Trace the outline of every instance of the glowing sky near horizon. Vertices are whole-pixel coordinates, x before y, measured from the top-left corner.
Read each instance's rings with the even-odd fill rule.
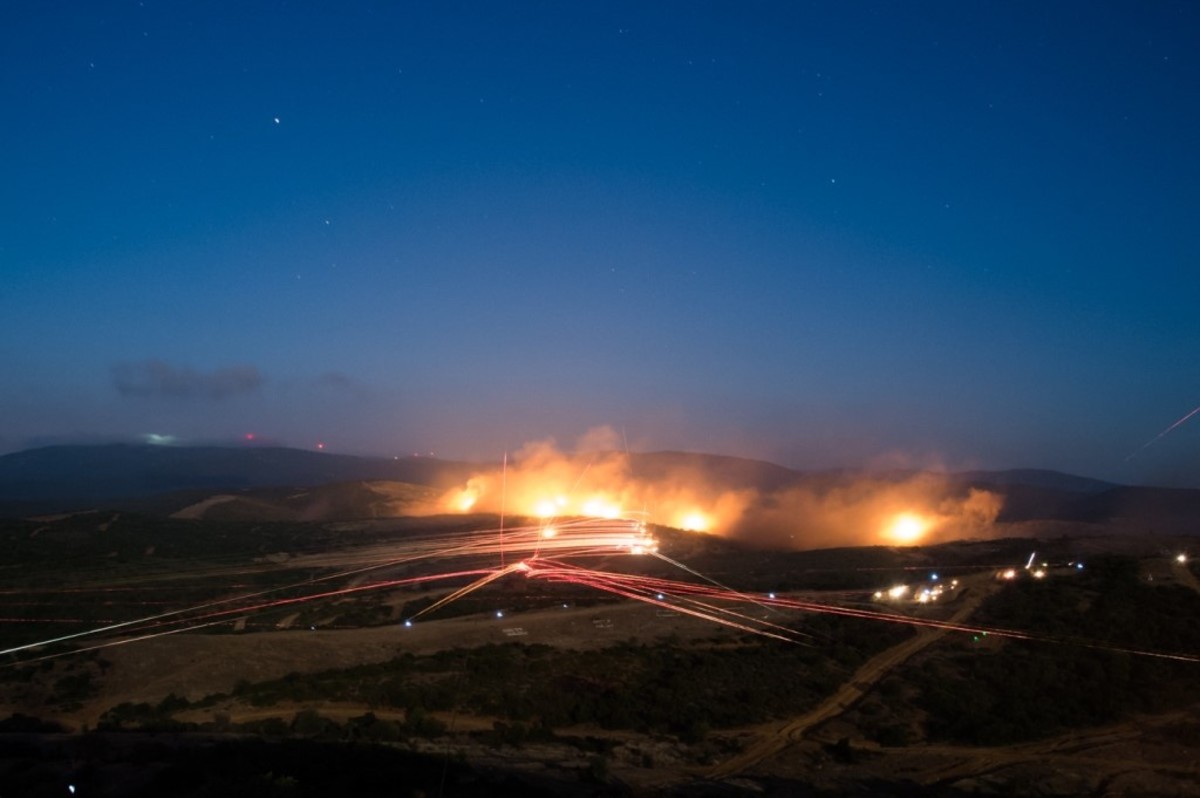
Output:
[[[1200,190],[1200,8],[1192,3],[317,3],[17,2],[0,9],[0,147],[0,453],[48,443],[172,436],[180,442],[257,439],[341,452],[491,459],[547,435],[566,442],[599,423],[623,429],[633,449],[688,449],[760,457],[802,469],[884,463],[970,468],[1045,467],[1123,481],[1200,486],[1200,424],[1184,424],[1131,459],[1128,455],[1200,402]]]

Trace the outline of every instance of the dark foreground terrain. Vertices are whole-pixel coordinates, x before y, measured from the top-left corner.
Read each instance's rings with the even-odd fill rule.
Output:
[[[385,520],[350,524],[174,519],[106,511],[4,521],[0,541],[15,557],[5,567],[3,658],[0,675],[0,795],[96,795],[735,795],[1082,794],[1200,795],[1200,593],[1186,538],[1110,535],[964,542],[927,547],[766,552],[707,537],[656,529],[667,560],[613,555],[592,565],[641,577],[720,585],[759,599],[728,606],[785,629],[789,640],[773,639],[691,615],[671,601],[640,603],[575,584],[549,584],[508,575],[407,625],[402,622],[450,594],[465,581],[403,582],[448,567],[443,560],[396,558],[417,540],[452,538],[495,519],[465,517]],[[271,596],[224,613],[221,602],[259,594]],[[930,602],[915,599],[938,582],[946,590]],[[133,633],[121,623],[162,615]],[[189,624],[170,625],[171,613],[188,609]],[[53,641],[89,629],[100,633]]]

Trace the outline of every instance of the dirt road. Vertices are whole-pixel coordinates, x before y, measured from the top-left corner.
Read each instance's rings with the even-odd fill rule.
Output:
[[[810,729],[842,713],[856,702],[891,670],[944,636],[948,630],[937,628],[921,628],[915,636],[876,655],[856,671],[851,678],[810,712],[771,731],[761,740],[734,757],[712,768],[707,775],[712,778],[726,778],[742,772],[779,753],[802,739]],[[950,619],[950,623],[962,623],[972,615],[994,587],[992,575],[982,574],[965,581],[959,600],[961,604]]]

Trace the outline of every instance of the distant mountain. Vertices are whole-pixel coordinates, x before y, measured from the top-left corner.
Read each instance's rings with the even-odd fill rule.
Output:
[[[1014,469],[998,471],[971,471],[952,473],[952,479],[959,482],[976,483],[996,486],[1013,485],[1081,493],[1096,493],[1117,487],[1114,483],[1047,470],[1033,469]]]
[[[140,500],[121,500],[122,508],[140,513],[186,519],[263,522],[268,521],[311,522],[372,519],[425,514],[436,504],[440,492],[432,487],[399,482],[377,480],[282,488],[259,488],[213,493],[209,491],[189,491],[160,495]]]
[[[416,457],[399,459],[351,456],[279,447],[185,447],[119,444],[44,447],[0,456],[0,502],[37,502],[69,498],[83,500],[136,497],[188,490],[234,490],[265,487],[291,487],[378,480],[440,487],[464,481],[474,472],[496,466]],[[629,454],[629,474],[637,480],[661,481],[684,473],[730,489],[753,489],[769,493],[792,485],[829,486],[862,478],[862,472],[849,470],[802,472],[764,461],[713,454],[667,451]],[[951,482],[984,486],[1021,486],[1079,493],[1097,493],[1117,487],[1111,483],[1046,470],[964,471],[947,477]],[[871,478],[902,480],[918,472],[895,472]]]
[[[367,458],[274,447],[184,447],[116,444],[96,446],[52,446],[0,456],[0,501],[33,503],[62,502],[86,502],[139,497],[184,490],[234,490],[262,487],[303,487],[333,483],[377,480],[426,485],[450,484],[463,481],[475,466],[429,458]]]
[[[401,514],[447,487],[464,483],[472,474],[499,466],[419,458],[393,459],[349,456],[275,447],[175,447],[115,444],[88,446],[53,446],[0,456],[0,515],[25,515],[101,505],[160,515],[193,514],[197,517],[293,520],[378,517]],[[973,471],[944,475],[949,484],[966,493],[967,487],[987,489],[1005,498],[999,521],[1017,522],[1039,520],[1092,523],[1120,520],[1128,527],[1189,532],[1200,530],[1200,491],[1119,486],[1098,480],[1045,470],[1020,469],[1000,471]],[[719,455],[670,451],[630,454],[627,472],[635,479],[657,482],[679,477],[706,482],[715,489],[755,490],[764,495],[792,487],[821,493],[865,478],[900,482],[920,475],[913,471],[868,474],[848,470],[801,472],[768,462]]]
[[[1073,507],[1076,517],[1067,520],[1099,521],[1119,519],[1136,522],[1145,530],[1160,533],[1176,533],[1194,535],[1200,533],[1200,490],[1122,486],[1089,496]]]

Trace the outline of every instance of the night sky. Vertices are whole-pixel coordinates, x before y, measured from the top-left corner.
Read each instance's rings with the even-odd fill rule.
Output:
[[[597,424],[623,431],[634,450],[683,449],[763,458],[805,469],[875,464],[961,468],[1043,467],[1129,482],[1200,486],[1200,415],[1128,457],[1200,403],[1200,6],[1192,2],[745,3],[8,2],[0,6],[0,452],[56,443],[138,439],[150,433],[193,443],[256,439],[349,453],[497,459],[529,440],[553,437],[565,446]]]

